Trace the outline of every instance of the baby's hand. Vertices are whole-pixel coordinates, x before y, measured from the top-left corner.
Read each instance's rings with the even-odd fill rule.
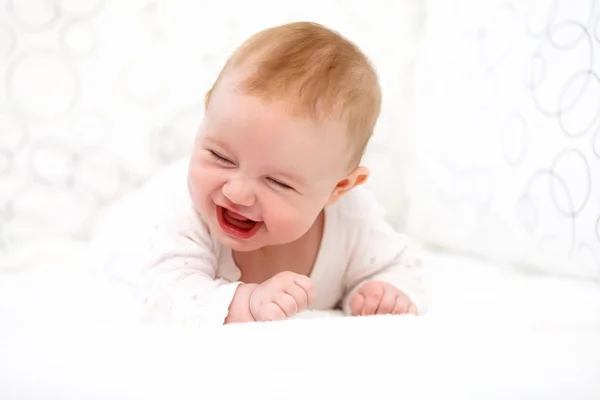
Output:
[[[250,299],[250,311],[256,321],[269,321],[282,320],[292,316],[308,307],[314,301],[315,295],[314,283],[306,276],[287,271],[283,271],[255,287]]]
[[[417,308],[406,294],[389,283],[376,281],[370,281],[361,285],[357,291],[352,296],[349,303],[351,314],[365,316],[379,314],[417,314]]]

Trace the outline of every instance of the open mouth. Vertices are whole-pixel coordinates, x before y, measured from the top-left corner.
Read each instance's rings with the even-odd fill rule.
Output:
[[[217,206],[217,217],[222,230],[230,236],[242,239],[248,239],[255,235],[264,222],[262,221],[256,221],[248,219],[240,215],[219,206]]]

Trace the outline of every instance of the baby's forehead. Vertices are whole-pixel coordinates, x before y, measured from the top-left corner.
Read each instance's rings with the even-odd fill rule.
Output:
[[[262,154],[270,159],[280,159],[285,162],[285,157],[290,157],[290,162],[301,160],[309,163],[323,157],[334,159],[342,158],[348,152],[347,126],[341,121],[334,119],[315,120],[309,117],[292,115],[286,111],[285,104],[266,103],[259,100],[236,96],[229,99],[224,97],[215,100],[214,108],[209,109],[206,116],[206,136],[211,141],[219,142],[241,153],[254,152]]]
[[[337,150],[340,146],[352,152],[353,135],[349,128],[348,120],[342,112],[336,113],[327,112],[323,109],[309,110],[297,106],[294,96],[286,92],[270,96],[248,92],[243,85],[244,73],[238,72],[230,74],[226,74],[215,88],[207,110],[207,116],[222,126],[229,126],[232,130],[241,126],[268,129],[274,126],[282,127],[281,134],[292,134],[301,135],[316,142],[321,142],[326,146],[336,146],[331,151]],[[319,107],[318,99],[315,106]]]
[[[216,103],[218,109],[217,113],[222,115],[238,108],[243,108],[255,111],[241,114],[247,118],[263,118],[268,114],[274,119],[281,121],[287,121],[291,124],[302,125],[305,129],[320,132],[333,130],[340,131],[347,131],[348,126],[347,119],[340,106],[331,111],[330,107],[325,107],[319,99],[311,106],[299,107],[297,95],[285,92],[268,94],[254,93],[246,90],[239,78],[233,78],[224,79],[211,94],[212,98],[207,109],[208,114]],[[257,116],[256,111],[261,111]]]

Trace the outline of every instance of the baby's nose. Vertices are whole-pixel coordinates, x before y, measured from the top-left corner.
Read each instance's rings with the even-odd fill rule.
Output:
[[[223,186],[222,191],[224,196],[233,203],[240,206],[249,207],[254,205],[256,199],[253,188],[251,183],[244,180],[238,179],[229,181]]]

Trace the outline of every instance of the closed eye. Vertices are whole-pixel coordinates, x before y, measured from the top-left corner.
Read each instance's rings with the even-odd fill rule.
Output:
[[[232,166],[233,162],[217,153],[211,150],[209,150],[210,153],[212,157],[216,160],[221,163],[224,163]]]
[[[279,187],[285,190],[296,190],[290,186],[286,184],[276,180],[272,178],[267,178],[270,182]]]

